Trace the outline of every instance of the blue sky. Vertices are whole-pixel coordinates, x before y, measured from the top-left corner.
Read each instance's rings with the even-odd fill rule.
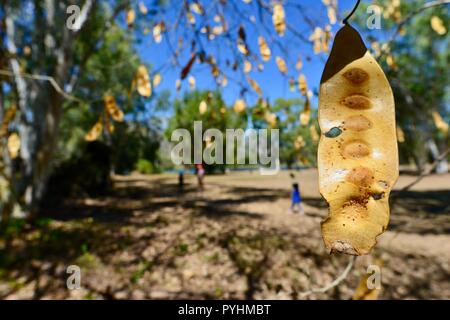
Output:
[[[303,68],[300,73],[304,73],[307,79],[309,88],[315,93],[318,89],[320,78],[327,58],[327,54],[314,55],[311,44],[303,41],[288,31],[284,37],[277,37],[278,41],[287,51],[286,55],[277,45],[269,43],[272,51],[272,58],[265,64],[262,72],[252,71],[249,76],[256,80],[262,89],[265,97],[272,101],[277,98],[300,98],[298,88],[292,93],[289,88],[288,77],[281,75],[275,63],[275,56],[279,55],[287,60],[289,71],[288,75],[297,79],[299,72],[294,67],[297,57],[301,55],[303,62]],[[250,50],[259,56],[257,41],[258,36],[263,35],[270,43],[269,32],[275,34],[273,25],[269,15],[265,14],[264,26],[261,25],[255,3],[246,4],[241,0],[230,0],[246,15],[238,18],[231,9],[222,13],[228,21],[236,21],[244,26]],[[301,33],[303,37],[308,38],[312,32],[311,26],[304,20],[303,15],[314,21],[323,28],[328,22],[326,9],[320,0],[285,0],[286,21]],[[142,58],[156,69],[167,66],[167,61],[172,52],[165,38],[159,45],[153,41],[151,32],[144,37],[144,41],[137,48]],[[218,38],[209,43],[203,35],[202,47],[206,52],[213,53],[216,58],[226,60],[222,57],[234,57],[234,52],[242,57],[236,50],[235,43],[228,43]],[[163,80],[157,91],[166,89],[175,92],[175,82],[179,78],[182,65],[186,64],[189,59],[189,49],[185,49],[179,58],[180,66],[168,67],[162,72]],[[212,90],[216,88],[215,81],[211,75],[209,66],[199,64],[195,64],[190,73],[195,77],[197,89],[205,89]],[[225,72],[229,78],[228,86],[222,89],[223,96],[229,106],[239,95],[241,86],[229,79],[230,77],[245,82],[242,72],[232,72],[230,68],[224,68]],[[164,20],[167,25],[172,25],[177,18],[178,8],[169,7],[158,19]],[[342,16],[349,12],[355,3],[355,0],[338,0],[338,14]],[[185,28],[181,28],[177,36],[184,36],[188,39],[193,39],[192,34]],[[257,96],[252,93],[244,95],[246,100],[250,104],[256,101]],[[257,21],[254,25],[247,18],[251,15],[258,16]],[[183,82],[181,93],[189,87],[186,78]],[[339,22],[334,25],[332,30],[334,34],[341,26]],[[211,21],[216,12],[206,13]],[[297,3],[303,7],[303,14],[297,9]],[[317,103],[317,96],[313,97],[313,108]],[[176,46],[177,40],[172,38],[172,46]],[[196,23],[201,23],[199,15]],[[229,27],[236,28],[237,33],[237,24]],[[209,1],[200,1],[205,5]],[[225,66],[224,61],[218,66]]]

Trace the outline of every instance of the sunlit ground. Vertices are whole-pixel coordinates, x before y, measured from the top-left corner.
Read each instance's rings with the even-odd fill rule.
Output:
[[[96,199],[71,199],[63,207],[47,209],[38,229],[11,228],[9,239],[0,241],[0,298],[16,299],[21,298],[125,299],[198,298],[311,299],[350,299],[367,267],[379,258],[383,261],[381,299],[412,298],[450,298],[450,174],[428,176],[407,192],[395,193],[390,226],[371,255],[358,258],[351,272],[340,286],[321,294],[302,295],[304,291],[326,285],[339,275],[347,264],[349,257],[329,255],[323,245],[320,232],[320,222],[326,214],[327,206],[318,193],[317,171],[311,169],[297,172],[296,177],[300,183],[306,216],[289,213],[290,199],[290,181],[287,171],[274,176],[262,176],[257,173],[232,173],[221,176],[206,176],[205,191],[198,192],[195,176],[186,176],[184,190],[178,188],[178,178],[175,174],[115,176],[115,189],[110,196]],[[81,290],[66,290],[66,267],[72,263],[82,268]],[[396,186],[397,190],[416,178],[402,175]]]

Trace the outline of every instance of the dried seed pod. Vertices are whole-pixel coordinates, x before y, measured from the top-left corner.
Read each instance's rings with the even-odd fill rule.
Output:
[[[103,128],[101,117],[94,125],[90,130],[85,136],[85,140],[88,141],[93,141],[97,140],[100,135],[101,135]]]
[[[285,60],[278,56],[276,58],[276,63],[279,70],[282,74],[287,74],[287,66]]]
[[[265,39],[261,36],[259,36],[258,39],[258,43],[260,51],[261,56],[264,61],[266,61],[270,60],[271,56],[271,51]]]
[[[164,32],[165,26],[164,22],[162,22],[155,24],[155,26],[153,28],[153,36],[156,43],[160,43],[162,39],[162,33]]]
[[[302,69],[303,63],[301,56],[299,56],[297,60],[295,68],[296,68],[296,70],[300,71]]]
[[[206,113],[207,109],[207,103],[203,100],[202,100],[199,105],[199,113],[202,114]]]
[[[139,9],[141,13],[141,14],[146,15],[148,12],[148,10],[144,2],[142,1],[140,2],[139,3]]]
[[[8,138],[7,142],[7,146],[8,152],[12,160],[18,157],[21,145],[21,141],[19,135],[16,133],[12,133]]]
[[[162,77],[160,73],[158,73],[154,75],[153,80],[153,87],[155,88],[161,83],[162,79]]]
[[[273,14],[272,18],[274,26],[276,31],[280,36],[284,36],[286,28],[285,16],[285,12],[283,7],[281,3],[276,3],[273,8]]]
[[[396,136],[395,111],[392,91],[382,70],[366,48],[358,32],[347,24],[337,33],[331,53],[322,76],[319,97],[319,125],[323,134],[320,139],[318,154],[319,184],[321,193],[330,205],[329,215],[322,223],[322,233],[325,244],[329,250],[356,255],[368,254],[376,243],[376,237],[386,229],[389,221],[389,211],[388,198],[391,190],[398,177],[398,160]]]
[[[307,93],[308,89],[306,79],[304,75],[302,73],[298,78],[298,83],[299,89],[301,93],[303,96],[307,96]]]
[[[124,115],[122,111],[118,106],[113,96],[107,95],[105,95],[103,99],[104,99],[104,109],[105,107],[107,113],[110,114],[113,119],[118,122],[122,122],[124,118]]]
[[[250,85],[255,92],[260,96],[264,95],[263,94],[263,93],[260,87],[256,81],[250,78],[247,79]]]
[[[196,86],[196,82],[195,77],[191,76],[189,76],[188,81],[189,85],[189,89],[191,90],[195,90]]]
[[[13,105],[7,109],[4,115],[4,117],[0,127],[0,137],[2,137],[6,135],[8,131],[8,127],[9,125],[13,120],[16,114],[17,110],[17,109],[16,105]]]
[[[126,22],[129,28],[131,28],[133,26],[135,19],[136,15],[134,10],[133,9],[129,9],[131,10],[127,11],[126,18]]]
[[[244,73],[250,73],[252,69],[252,65],[250,61],[246,60],[244,62]]]
[[[140,65],[137,70],[135,78],[136,80],[136,84],[138,93],[142,96],[146,97],[150,97],[152,93],[152,90],[151,83],[147,69],[144,65]]]
[[[309,99],[306,99],[304,109],[300,114],[300,124],[303,126],[309,125],[308,124],[310,120],[311,111],[311,107]]]
[[[240,113],[246,110],[246,105],[245,101],[241,99],[237,99],[235,102],[234,106],[234,110],[236,113]]]
[[[438,112],[434,111],[432,113],[433,120],[435,124],[436,128],[442,132],[446,135],[448,134],[449,130],[449,124],[445,122]]]
[[[430,23],[432,28],[437,34],[442,35],[446,34],[447,31],[443,21],[437,16],[433,16],[431,19]]]

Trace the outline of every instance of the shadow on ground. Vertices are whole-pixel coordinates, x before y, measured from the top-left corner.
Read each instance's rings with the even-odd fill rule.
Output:
[[[302,291],[331,281],[346,264],[346,257],[329,256],[323,248],[319,232],[282,230],[257,211],[238,209],[241,204],[252,204],[254,208],[284,199],[289,207],[289,192],[285,190],[214,185],[207,186],[205,191],[199,192],[195,185],[188,184],[182,189],[170,179],[143,179],[131,178],[117,181],[113,192],[105,197],[94,199],[67,199],[62,206],[55,208],[44,208],[38,226],[26,226],[10,231],[0,243],[0,270],[0,298],[75,298],[80,299],[103,298],[113,299],[170,298],[220,298],[235,299],[276,298],[297,299]],[[396,193],[392,212],[390,230],[407,233],[426,234],[448,234],[450,229],[448,215],[450,191],[414,192]],[[435,288],[424,290],[420,283],[428,279],[439,282],[448,277],[448,270],[428,268],[422,276],[410,275],[406,281],[404,273],[397,281],[392,270],[392,283],[386,287],[386,298],[420,297],[440,297]],[[67,265],[76,264],[86,270],[83,290],[74,292],[66,290]],[[315,298],[348,298],[359,280],[357,271],[344,285],[325,294],[316,294]],[[322,218],[326,213],[327,203],[321,198],[305,197],[304,202],[319,213],[310,214],[308,219]],[[415,263],[425,266],[429,259],[419,255],[404,259],[414,259]],[[403,257],[396,253],[383,253],[389,262]],[[397,292],[397,286],[402,286],[407,289]],[[403,265],[400,259],[394,265]]]

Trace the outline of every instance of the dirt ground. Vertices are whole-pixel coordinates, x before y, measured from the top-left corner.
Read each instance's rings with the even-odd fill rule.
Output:
[[[110,196],[94,199],[72,199],[59,208],[48,209],[38,228],[23,228],[0,241],[0,299],[174,299],[178,298],[201,299],[351,299],[361,277],[365,275],[368,266],[381,261],[382,288],[380,299],[450,299],[450,174],[428,176],[407,192],[393,191],[391,221],[388,231],[379,237],[378,245],[370,255],[357,258],[351,272],[340,285],[326,292],[303,295],[305,291],[325,286],[342,273],[349,260],[349,255],[331,255],[325,250],[320,233],[320,221],[327,215],[327,206],[318,193],[317,170],[309,169],[296,172],[296,177],[300,183],[306,212],[305,216],[289,213],[290,180],[286,171],[274,176],[262,176],[257,173],[232,173],[220,176],[207,176],[205,190],[198,192],[195,178],[187,175],[184,190],[179,190],[176,174],[115,176],[115,187]],[[68,290],[66,286],[68,265],[77,265],[82,269],[81,289]],[[414,176],[401,175],[396,190],[414,180]]]

